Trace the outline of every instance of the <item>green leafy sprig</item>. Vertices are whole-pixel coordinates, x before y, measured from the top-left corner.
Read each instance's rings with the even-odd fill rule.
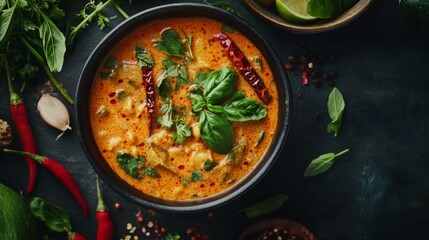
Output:
[[[250,218],[254,218],[266,215],[273,212],[278,209],[287,201],[288,197],[287,195],[283,194],[278,194],[267,198],[260,202],[256,204],[249,206],[239,212],[242,212],[246,217]]]
[[[305,177],[318,175],[322,173],[326,172],[331,168],[334,163],[336,158],[348,152],[349,150],[350,149],[346,149],[336,154],[334,153],[329,153],[323,154],[316,158],[316,159],[312,160],[308,167],[306,169],[304,175]]]
[[[343,113],[345,108],[345,102],[341,93],[336,87],[334,87],[329,95],[327,105],[328,113],[331,119],[331,123],[328,124],[327,129],[328,133],[333,133],[336,138],[338,134],[338,132],[341,126]]]

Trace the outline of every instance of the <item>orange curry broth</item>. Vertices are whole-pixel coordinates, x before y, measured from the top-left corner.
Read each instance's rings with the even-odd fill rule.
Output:
[[[136,44],[148,49],[155,61],[154,72],[155,85],[162,72],[162,60],[167,57],[178,63],[185,64],[183,59],[168,56],[156,48],[152,40],[154,36],[159,37],[162,30],[170,26],[182,37],[192,35],[192,48],[194,59],[186,66],[190,81],[189,85],[180,85],[179,91],[174,91],[175,81],[170,79],[172,90],[170,96],[174,106],[184,106],[186,113],[184,118],[188,126],[198,122],[197,117],[191,115],[192,102],[188,97],[189,89],[193,79],[199,69],[214,71],[224,66],[232,66],[219,42],[211,42],[213,35],[221,32],[222,23],[202,18],[178,18],[154,22],[139,29],[119,43],[109,56],[115,56],[119,66],[114,78],[105,80],[100,77],[100,69],[92,86],[90,104],[90,119],[95,140],[104,158],[118,176],[137,189],[146,194],[165,199],[182,200],[206,197],[221,192],[236,183],[252,170],[265,153],[272,140],[277,123],[278,103],[277,89],[270,68],[261,53],[248,39],[238,32],[226,34],[231,38],[247,57],[259,56],[262,68],[258,72],[267,87],[271,97],[269,104],[263,106],[267,108],[267,117],[258,121],[232,122],[234,137],[234,146],[241,139],[245,139],[247,143],[243,159],[236,165],[220,164],[210,171],[204,170],[203,164],[208,157],[219,164],[227,156],[211,152],[203,141],[194,136],[188,137],[182,146],[172,140],[173,130],[162,128],[156,123],[150,136],[148,115],[145,100],[146,96],[141,74],[134,52]],[[135,179],[128,175],[118,163],[116,157],[119,152],[125,152],[135,156],[144,156],[147,160],[160,174],[160,178],[143,176],[141,180]],[[237,72],[238,78],[237,89],[244,90],[245,96],[260,101],[254,91],[241,75]],[[185,179],[189,180],[194,169],[198,171],[204,176],[202,180],[184,184]],[[165,101],[157,94],[156,99],[156,117],[162,116],[160,108]],[[96,115],[102,105],[109,113],[102,117]],[[266,133],[257,148],[255,145],[262,130]],[[125,93],[123,97],[119,97],[118,88]],[[147,142],[151,136],[151,145]]]

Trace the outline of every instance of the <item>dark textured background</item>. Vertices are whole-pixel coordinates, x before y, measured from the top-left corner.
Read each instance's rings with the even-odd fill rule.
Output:
[[[166,226],[170,233],[182,233],[189,227],[200,225],[198,231],[209,235],[210,239],[236,239],[244,229],[254,223],[270,217],[284,217],[296,220],[307,226],[320,240],[335,239],[361,240],[372,239],[429,239],[429,147],[429,110],[429,35],[418,31],[401,16],[397,1],[376,1],[365,14],[347,26],[330,32],[310,35],[291,34],[260,20],[246,9],[239,1],[227,0],[237,8],[244,19],[264,34],[285,62],[288,55],[301,53],[296,42],[303,39],[315,53],[334,53],[338,59],[335,63],[324,66],[325,70],[337,70],[337,86],[343,93],[346,103],[343,124],[337,139],[325,131],[329,120],[326,109],[326,103],[330,88],[325,85],[318,89],[311,85],[303,87],[295,76],[291,76],[294,103],[292,125],[284,150],[275,165],[266,177],[242,197],[227,205],[211,211],[214,215],[210,218],[208,212],[186,215],[159,213],[152,214],[142,208],[145,219],[158,221],[161,226]],[[46,77],[30,84],[31,91],[24,97],[40,153],[56,158],[67,167],[81,185],[91,209],[96,208],[95,179],[96,174],[83,153],[74,129],[55,142],[58,132],[43,123],[37,113],[36,104]],[[40,166],[38,181],[33,195],[45,198],[61,206],[71,214],[74,229],[91,239],[95,239],[96,223],[94,214],[85,220],[78,205],[52,175]],[[79,75],[88,56],[97,44],[109,30],[102,32],[93,26],[78,34],[74,47],[67,50],[63,71],[56,76],[74,97]],[[0,153],[0,181],[18,191],[23,191],[27,183],[27,170],[24,160],[20,157]],[[114,193],[103,184],[103,194],[112,211],[118,239],[126,234],[126,222],[135,223],[134,214],[139,208]],[[242,208],[278,193],[288,194],[289,199],[280,210],[266,217],[248,220],[239,212]],[[320,154],[328,152],[338,152],[349,147],[350,152],[340,157],[328,173],[305,179],[302,174],[309,162]],[[10,121],[6,78],[1,74],[0,89],[0,117]],[[131,15],[147,8],[177,1],[134,1],[133,5],[123,8]],[[69,2],[65,8],[73,12],[81,8],[81,4],[73,4]],[[72,116],[71,125],[75,127],[74,106],[67,105]],[[123,20],[119,14],[110,25],[115,26]],[[122,210],[118,211],[112,208],[115,202],[122,203]],[[14,147],[19,149],[19,142],[15,138]],[[304,95],[302,99],[297,98],[298,91]],[[107,13],[116,14],[113,9],[108,9]]]

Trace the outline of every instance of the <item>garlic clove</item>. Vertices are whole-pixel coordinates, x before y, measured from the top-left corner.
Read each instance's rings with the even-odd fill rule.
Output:
[[[70,120],[69,113],[65,105],[57,98],[49,94],[43,94],[38,102],[37,107],[39,113],[41,117],[47,124],[64,132],[64,131],[71,129],[70,124]]]

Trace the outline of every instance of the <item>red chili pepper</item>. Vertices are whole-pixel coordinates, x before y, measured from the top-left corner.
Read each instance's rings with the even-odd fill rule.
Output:
[[[1,56],[5,65],[7,76],[9,92],[10,92],[10,109],[13,121],[16,129],[19,135],[20,140],[22,149],[33,154],[37,153],[37,149],[32,129],[29,123],[26,109],[22,99],[13,89],[12,82],[7,59],[5,55],[1,54]],[[25,156],[25,158],[29,173],[29,180],[26,191],[27,193],[31,193],[34,187],[36,181],[37,171],[37,164],[31,157]]]
[[[114,227],[113,222],[111,218],[110,212],[104,202],[101,193],[99,181],[99,179],[97,176],[97,192],[98,202],[96,212],[97,219],[98,223],[97,234],[97,240],[111,240],[113,239]]]
[[[23,155],[28,156],[35,160],[50,171],[69,191],[71,194],[80,205],[82,207],[84,216],[87,217],[89,212],[88,206],[78,184],[76,182],[72,176],[65,167],[55,160],[47,157],[38,155],[28,152],[9,149],[3,149],[4,152],[11,153],[15,153]]]
[[[149,122],[150,130],[155,118],[155,86],[153,76],[153,68],[151,67],[143,67],[141,68],[142,72],[143,83],[146,90],[146,105],[148,110],[149,118],[150,124]]]
[[[261,101],[268,104],[270,98],[268,92],[268,90],[265,85],[261,78],[253,68],[252,66],[246,58],[243,53],[238,47],[225,33],[214,34],[214,40],[219,40],[221,45],[225,50],[227,56],[231,61],[234,67],[245,79],[252,87],[258,96]]]
[[[87,239],[83,236],[75,232],[70,232],[68,235],[68,240],[85,240]]]

